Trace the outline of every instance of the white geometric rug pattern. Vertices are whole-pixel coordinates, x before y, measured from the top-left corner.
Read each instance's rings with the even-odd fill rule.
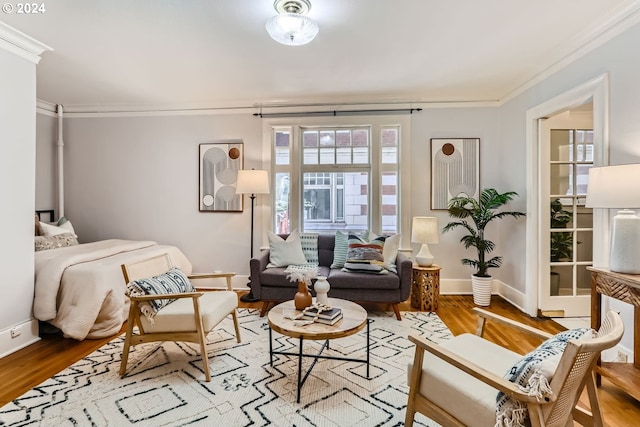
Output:
[[[344,427],[403,426],[407,397],[407,364],[413,360],[414,346],[406,337],[410,334],[420,335],[434,342],[450,339],[451,333],[435,313],[402,312],[403,321],[397,321],[392,313],[370,312],[370,371],[367,379],[365,363],[320,359],[302,387],[300,403],[296,403],[297,358],[280,355],[274,356],[274,366],[270,367],[267,317],[260,318],[256,309],[239,309],[239,315],[242,343],[236,343],[231,319],[224,320],[208,337],[208,353],[212,380],[206,383],[196,345],[170,342],[138,345],[131,351],[128,374],[122,379],[118,374],[123,338],[117,338],[0,409],[0,426],[146,426],[339,426]],[[363,359],[366,351],[366,329],[355,335],[331,341],[327,354]],[[274,333],[274,350],[297,351],[299,341]],[[316,352],[321,342],[304,341],[304,353]],[[417,413],[415,426],[436,426],[429,420]],[[305,368],[311,359],[303,358]]]

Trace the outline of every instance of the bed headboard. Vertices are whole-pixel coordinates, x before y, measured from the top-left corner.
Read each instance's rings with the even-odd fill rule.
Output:
[[[43,221],[43,215],[48,215],[47,221],[50,222],[54,222],[54,217],[55,211],[52,209],[48,210],[37,210],[35,211],[39,221]]]
[[[49,222],[53,222],[54,220],[54,213],[55,213],[53,209],[49,209],[51,210],[36,210],[35,213],[35,228],[34,235],[39,237],[40,233],[40,227],[39,222],[43,220],[43,216],[48,215],[48,218],[45,219]]]

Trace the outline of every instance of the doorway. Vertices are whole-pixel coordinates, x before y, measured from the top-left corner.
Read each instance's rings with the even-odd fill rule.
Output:
[[[592,209],[585,207],[588,173],[594,162],[593,115],[593,104],[590,100],[584,104],[539,120],[540,174],[539,200],[541,204],[540,214],[539,240],[542,252],[548,255],[540,258],[539,314],[550,317],[588,316],[590,312],[590,273],[586,268],[592,265],[593,247],[593,220]],[[548,207],[546,213],[542,207],[545,201]]]
[[[545,133],[544,124],[550,118],[582,109],[592,109],[592,128],[572,125],[570,130],[588,130],[592,139],[591,164],[597,166],[608,164],[608,75],[604,74],[528,110],[526,114],[527,184],[527,237],[526,260],[525,311],[532,316],[538,316],[542,310],[555,312],[547,314],[557,317],[590,316],[590,296],[584,289],[584,274],[579,268],[586,270],[586,264],[608,265],[608,214],[600,209],[593,211],[589,232],[592,246],[590,261],[580,254],[577,262],[572,260],[570,265],[573,275],[565,284],[571,291],[571,295],[555,295],[551,298],[550,274],[551,270],[551,238],[550,209],[555,196],[566,195],[567,188],[556,187],[557,195],[550,192],[551,163],[550,140],[545,147],[543,137]],[[552,230],[557,232],[572,233],[572,250],[577,251],[581,237],[578,233],[582,231],[582,214],[579,194],[571,194],[571,217],[573,222],[571,230]],[[574,168],[574,163],[558,159],[555,166],[557,177],[562,177],[563,187],[570,187],[567,183],[577,179],[577,171],[571,178],[566,174],[567,166]],[[549,308],[541,306],[554,298],[557,305]],[[572,156],[577,157],[577,147],[575,147]],[[572,145],[557,142],[556,148],[562,145]],[[561,208],[570,206],[562,203]],[[574,132],[571,138],[578,138]],[[579,267],[580,263],[584,263],[585,267]]]

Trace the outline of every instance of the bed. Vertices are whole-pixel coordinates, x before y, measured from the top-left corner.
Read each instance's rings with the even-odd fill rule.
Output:
[[[117,334],[128,315],[129,300],[125,295],[125,285],[121,269],[122,265],[165,253],[168,253],[174,265],[190,275],[192,271],[192,265],[179,248],[169,245],[162,245],[152,241],[139,241],[114,239],[79,244],[70,223],[64,232],[50,236],[36,236],[34,317],[41,321],[47,322],[62,331],[64,336],[78,340],[109,337]],[[42,234],[42,228],[52,229],[41,224],[61,228],[57,225],[36,222],[36,233]],[[53,241],[53,244],[38,244],[44,241]]]

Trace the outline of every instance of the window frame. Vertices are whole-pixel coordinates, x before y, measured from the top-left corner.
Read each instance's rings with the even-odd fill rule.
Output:
[[[401,234],[403,230],[410,230],[410,215],[403,215],[404,212],[411,212],[410,189],[410,115],[372,115],[353,117],[353,116],[263,119],[263,142],[264,154],[271,164],[271,173],[274,190],[276,176],[280,173],[289,173],[289,217],[290,230],[302,230],[304,214],[302,205],[303,195],[302,177],[304,172],[359,172],[364,170],[368,171],[369,191],[368,228],[374,232],[380,232],[382,228],[382,206],[383,202],[382,173],[391,171],[397,174],[396,215],[396,232]],[[340,128],[356,128],[368,126],[370,135],[370,164],[330,164],[302,165],[302,129],[326,128],[336,130]],[[398,134],[397,163],[383,163],[382,154],[382,131],[387,128],[396,128]],[[289,165],[275,164],[275,137],[277,132],[289,132]],[[275,223],[276,208],[273,196],[271,214],[265,223],[272,230]],[[404,232],[402,245],[409,245],[407,238]]]

